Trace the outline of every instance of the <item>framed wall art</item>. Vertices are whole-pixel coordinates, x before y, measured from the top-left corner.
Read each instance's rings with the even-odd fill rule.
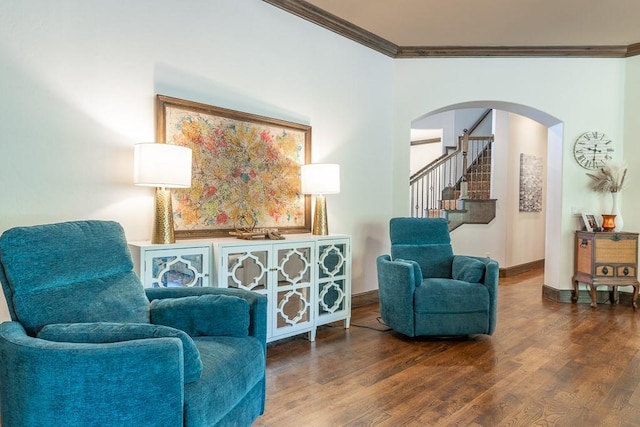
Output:
[[[282,233],[296,233],[309,232],[311,227],[310,212],[310,197],[301,194],[300,179],[300,166],[311,161],[311,126],[304,125],[160,95],[157,95],[157,141],[189,147],[193,152],[192,188],[173,190],[174,227],[176,238],[229,236],[229,231],[259,229],[277,229]]]
[[[538,212],[542,211],[543,179],[543,162],[542,157],[520,153],[519,197],[519,212]]]

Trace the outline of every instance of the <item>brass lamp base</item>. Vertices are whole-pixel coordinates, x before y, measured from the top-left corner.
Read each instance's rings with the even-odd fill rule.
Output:
[[[155,207],[155,220],[153,229],[152,240],[152,244],[164,244],[175,243],[171,190],[159,187],[156,188]]]
[[[314,216],[312,232],[313,235],[328,235],[328,223],[327,216],[326,203],[325,196],[321,195],[317,195],[315,201]]]

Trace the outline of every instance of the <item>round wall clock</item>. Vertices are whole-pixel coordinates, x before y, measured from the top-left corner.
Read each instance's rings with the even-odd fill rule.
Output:
[[[614,151],[612,140],[607,137],[603,132],[593,131],[582,133],[575,141],[573,151],[576,162],[585,169],[594,170],[601,168],[605,165],[605,162],[612,159],[612,155]]]

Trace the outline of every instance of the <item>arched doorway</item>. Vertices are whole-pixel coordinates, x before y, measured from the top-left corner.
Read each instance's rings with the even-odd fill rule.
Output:
[[[468,109],[491,109],[509,114],[513,114],[528,118],[546,128],[545,178],[544,217],[544,237],[545,283],[558,283],[560,275],[560,248],[546,243],[554,240],[547,236],[559,235],[561,231],[561,223],[562,195],[561,181],[562,169],[562,141],[563,125],[560,120],[544,112],[528,106],[501,101],[471,101],[447,106],[427,113],[415,119],[412,123],[416,123],[427,117],[445,112]],[[498,213],[495,223],[484,227],[475,225],[462,227],[452,233],[452,242],[456,245],[463,248],[465,253],[477,249],[473,255],[484,256],[489,255],[504,263],[506,258],[495,249],[499,246],[503,248],[515,245],[526,245],[526,235],[524,241],[509,241],[510,238],[519,239],[519,237],[510,236],[510,227],[515,227],[513,221],[507,218],[505,206],[498,201]],[[507,180],[509,175],[503,171],[497,175],[502,180]],[[496,160],[502,162],[509,162],[509,158],[505,157]],[[536,233],[536,229],[530,229],[529,232]],[[505,131],[496,128],[496,133]],[[493,250],[488,242],[493,242]],[[483,242],[482,246],[476,243]]]

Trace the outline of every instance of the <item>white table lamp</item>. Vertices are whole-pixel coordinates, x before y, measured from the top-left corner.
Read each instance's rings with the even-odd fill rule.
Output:
[[[340,166],[337,164],[326,164],[312,163],[301,166],[301,190],[303,194],[310,194],[316,196],[315,201],[314,216],[312,234],[317,235],[328,235],[328,225],[325,194],[335,194],[340,192]]]
[[[155,204],[155,214],[152,243],[175,243],[173,219],[172,199],[170,188],[187,188],[191,186],[192,166],[192,152],[190,148],[171,144],[157,143],[141,143],[134,146],[134,181],[136,185],[156,187]]]

